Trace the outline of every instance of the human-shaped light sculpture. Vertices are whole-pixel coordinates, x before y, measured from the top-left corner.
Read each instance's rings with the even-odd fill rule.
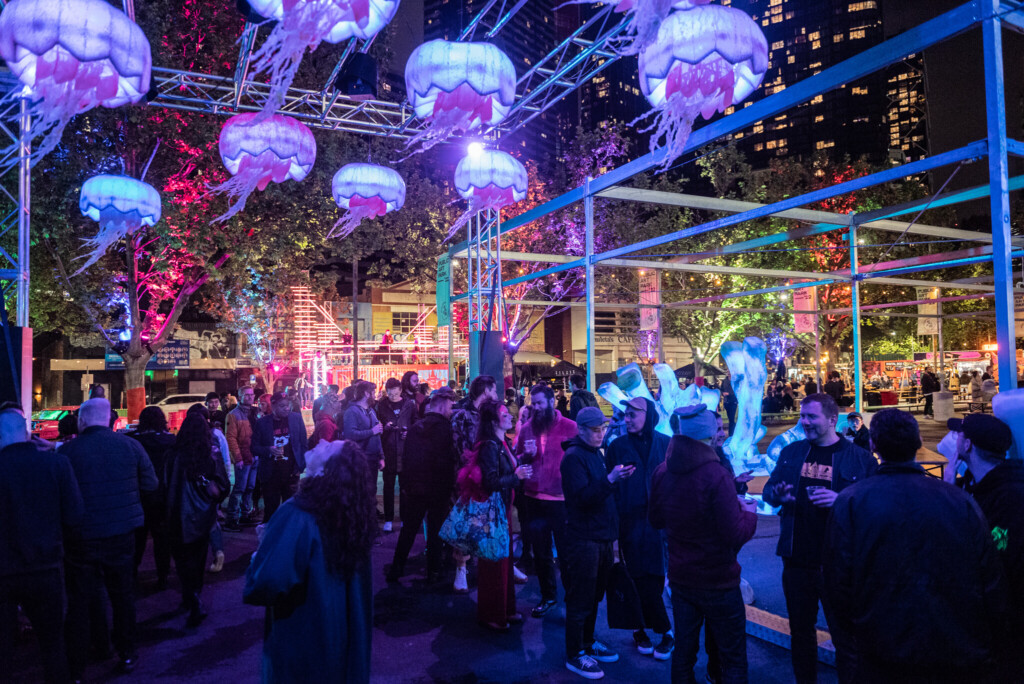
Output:
[[[1014,444],[1010,451],[1010,457],[1024,460],[1024,389],[1019,388],[999,392],[992,397],[993,414],[1009,426],[1013,436]]]
[[[141,29],[123,12],[104,0],[11,0],[0,15],[0,54],[13,74],[24,87],[23,93],[31,102],[30,113],[33,119],[32,136],[44,136],[32,151],[31,161],[34,165],[60,142],[63,130],[72,117],[98,106],[112,108],[140,101],[150,88],[151,56],[149,43]]]
[[[689,3],[687,8],[673,11],[659,26],[655,39],[638,54],[641,90],[654,109],[642,118],[655,114],[655,121],[647,130],[655,130],[650,142],[652,152],[663,144],[667,149],[661,166],[667,167],[681,154],[698,115],[708,119],[745,99],[759,86],[768,67],[768,44],[760,28],[746,13],[732,7]]]
[[[761,421],[762,398],[767,377],[766,360],[766,345],[760,338],[746,337],[743,342],[729,341],[721,345],[720,352],[731,374],[731,383],[738,402],[734,433],[725,443],[724,449],[738,472],[754,468],[764,468],[767,464],[757,449],[757,444],[767,432]]]
[[[250,194],[256,189],[263,191],[270,182],[281,183],[288,179],[300,181],[306,177],[315,162],[316,144],[312,133],[308,127],[292,118],[276,114],[260,121],[255,120],[258,115],[246,113],[231,117],[222,128],[219,139],[219,150],[223,164],[232,175],[231,179],[209,190],[212,194],[226,193],[233,202],[228,211],[213,222],[225,221],[243,209]]]
[[[347,209],[347,213],[337,221],[328,237],[345,237],[353,232],[363,219],[372,219],[401,208],[405,203],[406,185],[400,174],[389,168],[367,163],[354,163],[343,166],[335,175],[332,184],[332,193],[335,201],[340,208]]]
[[[468,203],[468,208],[450,228],[449,239],[478,212],[488,210],[497,210],[525,199],[528,187],[528,177],[525,167],[509,154],[495,150],[482,150],[474,154],[469,154],[460,161],[455,171],[455,186],[457,191]]]
[[[406,92],[416,116],[428,122],[426,128],[411,139],[408,146],[421,145],[421,151],[427,149],[456,133],[468,133],[499,124],[508,114],[514,102],[516,83],[515,69],[509,57],[497,47],[488,43],[468,43],[433,40],[417,47],[409,57],[405,70]]]
[[[144,226],[154,226],[161,218],[161,198],[156,189],[144,182],[127,176],[102,174],[88,179],[81,188],[79,206],[82,214],[98,222],[101,228],[96,236],[85,241],[85,245],[88,250],[85,263],[76,271],[77,275],[100,259],[110,246]]]
[[[321,41],[336,43],[352,38],[367,40],[375,36],[393,17],[401,0],[249,0],[250,7],[261,16],[278,21],[266,40],[252,56],[253,73],[268,73],[270,77],[270,93],[260,117],[268,116],[280,107],[291,84],[306,49],[315,50]]]

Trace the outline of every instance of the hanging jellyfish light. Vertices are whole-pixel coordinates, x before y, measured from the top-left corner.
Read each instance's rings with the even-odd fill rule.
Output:
[[[258,51],[253,54],[252,67],[255,73],[268,73],[270,77],[270,93],[266,104],[260,115],[263,119],[277,110],[282,104],[306,49],[315,50],[321,41],[337,43],[350,38],[369,40],[391,21],[401,0],[249,0],[249,6],[259,15],[278,22]]]
[[[60,142],[63,130],[72,117],[98,106],[113,108],[140,101],[150,88],[151,56],[149,43],[141,29],[122,12],[104,0],[11,0],[0,15],[0,55],[24,88],[24,94],[32,102],[30,111],[33,121],[32,137],[44,136],[31,152],[33,166]],[[13,146],[1,154],[15,152]]]
[[[79,206],[82,214],[100,223],[100,231],[96,236],[85,241],[85,246],[89,251],[84,257],[87,261],[74,273],[77,275],[100,259],[110,247],[124,237],[133,233],[142,226],[154,226],[161,218],[161,199],[156,189],[146,183],[127,176],[102,174],[88,179],[81,188]]]
[[[693,4],[688,8],[672,12],[659,27],[655,41],[639,53],[640,88],[654,109],[633,122],[655,115],[655,122],[642,132],[655,130],[650,141],[651,152],[664,145],[666,150],[661,166],[665,168],[681,155],[698,114],[706,119],[747,98],[760,84],[768,65],[768,44],[760,28],[746,13],[731,7]]]
[[[227,181],[209,190],[211,194],[226,193],[233,202],[228,211],[212,222],[225,221],[243,209],[250,194],[256,189],[263,191],[270,182],[281,183],[288,179],[299,181],[304,179],[314,164],[316,156],[316,142],[309,128],[292,118],[275,114],[262,121],[256,121],[258,114],[247,113],[231,117],[222,128],[219,139],[219,150],[223,164],[233,177]]]
[[[337,221],[328,237],[345,237],[352,233],[363,219],[372,219],[401,208],[405,203],[406,185],[400,174],[389,168],[366,163],[354,163],[343,166],[335,175],[332,182],[332,193],[335,201],[339,207],[349,211]]]
[[[406,90],[416,116],[428,122],[427,128],[412,138],[407,146],[422,145],[422,152],[455,133],[467,133],[483,127],[495,126],[505,119],[514,103],[516,83],[515,69],[509,57],[497,47],[488,43],[464,43],[433,40],[417,47],[410,56],[405,69]]]
[[[460,216],[449,231],[449,239],[478,212],[490,209],[495,211],[525,199],[528,187],[528,177],[525,167],[509,154],[494,150],[481,150],[464,158],[457,165],[455,176],[455,186],[460,195],[469,202],[468,210]]]

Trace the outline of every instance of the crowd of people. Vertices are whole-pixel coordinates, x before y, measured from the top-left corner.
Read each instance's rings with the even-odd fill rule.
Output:
[[[586,679],[599,679],[621,656],[597,634],[597,609],[611,589],[622,602],[621,582],[628,582],[636,614],[629,626],[637,654],[670,663],[671,682],[692,683],[703,629],[709,682],[748,682],[746,619],[737,554],[758,527],[757,501],[747,495],[751,472],[736,473],[723,447],[727,437],[723,416],[700,405],[678,408],[670,417],[671,437],[655,429],[660,419],[655,402],[638,396],[620,404],[622,435],[610,438],[609,421],[577,376],[565,407],[549,384],[537,383],[521,405],[515,393],[501,397],[496,379],[475,377],[463,398],[448,386],[429,392],[412,372],[379,388],[367,381],[324,388],[314,404],[312,431],[303,420],[301,394],[260,395],[244,384],[231,401],[214,394],[190,409],[175,435],[159,407],[147,407],[129,435],[113,432],[110,404],[99,395],[81,404],[76,431],[57,448],[30,438],[19,406],[0,406],[0,679],[10,673],[19,607],[40,643],[47,682],[81,681],[89,659],[118,656],[120,670],[131,673],[137,662],[135,603],[137,569],[151,536],[159,591],[167,588],[172,559],[180,584],[186,629],[199,629],[206,615],[201,598],[205,573],[222,570],[222,531],[257,527],[242,600],[267,609],[261,673],[264,682],[370,681],[374,574],[400,587],[414,541],[425,525],[426,581],[465,594],[475,565],[478,624],[501,633],[526,620],[517,603],[516,586],[536,574],[541,598],[528,612],[543,621],[564,601],[565,668]],[[928,476],[914,461],[922,440],[913,416],[893,408],[876,412],[868,429],[859,413],[848,415],[848,435],[835,432],[840,410],[831,393],[809,392],[798,405],[805,438],[784,448],[763,490],[763,500],[780,511],[781,584],[789,616],[793,677],[801,684],[817,681],[817,614],[822,605],[833,639],[840,682],[1012,682],[1024,664],[1013,644],[1024,612],[1024,464],[1007,459],[1011,430],[996,417],[981,413],[950,421],[950,462],[943,479]],[[518,566],[513,533],[494,556],[447,549],[441,534],[456,503],[494,501],[492,526],[521,532]],[[369,554],[376,538],[400,528],[391,564],[374,569]],[[383,479],[382,511],[377,508],[378,480]],[[114,619],[108,628],[104,593]]]

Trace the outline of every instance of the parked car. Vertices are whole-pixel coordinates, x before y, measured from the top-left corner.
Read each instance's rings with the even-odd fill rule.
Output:
[[[166,413],[174,411],[186,410],[195,404],[203,404],[206,398],[206,394],[173,394],[166,397],[155,404],[162,409]]]
[[[59,435],[59,422],[67,415],[78,410],[78,405],[42,409],[32,422],[31,427],[32,436],[48,440],[56,440]],[[127,427],[127,420],[120,415],[115,423],[114,430],[119,432]]]

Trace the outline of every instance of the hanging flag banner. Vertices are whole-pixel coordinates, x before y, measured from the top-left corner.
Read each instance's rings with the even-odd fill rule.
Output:
[[[815,309],[816,293],[816,287],[798,289],[793,291],[793,310],[798,311],[809,311]],[[795,314],[794,329],[794,333],[814,333],[816,326],[816,314]]]
[[[939,321],[936,316],[938,312],[938,302],[930,302],[932,303],[918,304],[918,326],[917,334],[920,336],[929,335],[935,335],[939,334]],[[916,300],[934,299],[938,297],[940,292],[939,288],[925,287],[916,287]]]
[[[450,256],[446,253],[439,256],[438,260],[436,286],[436,298],[437,326],[442,327],[450,325],[451,321],[450,302]]]
[[[1015,337],[1024,337],[1024,292],[1018,290],[1014,295],[1015,327]]]
[[[661,301],[660,292],[660,279],[658,271],[642,271],[639,277],[640,331],[658,330],[659,326],[659,314]]]

